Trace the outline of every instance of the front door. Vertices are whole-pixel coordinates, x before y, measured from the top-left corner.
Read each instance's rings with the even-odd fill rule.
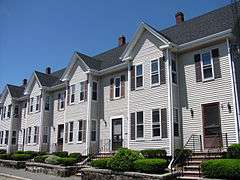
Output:
[[[218,148],[222,146],[222,142],[221,125],[220,114],[219,103],[210,103],[212,104],[208,104],[202,105],[203,118],[203,122],[204,144],[205,149],[214,148]]]
[[[118,148],[122,147],[122,140],[123,142],[122,138],[123,140],[122,135],[122,118],[117,118],[119,119],[112,119],[112,149],[113,151],[118,149]]]
[[[58,152],[63,150],[63,144],[64,130],[64,126],[65,125],[61,124],[59,125],[58,126],[58,131],[57,146],[57,150]]]

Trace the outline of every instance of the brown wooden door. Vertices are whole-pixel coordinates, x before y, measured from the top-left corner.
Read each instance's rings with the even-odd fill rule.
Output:
[[[202,105],[203,119],[203,129],[204,145],[205,149],[214,148],[218,148],[222,146],[222,142],[221,125],[220,114],[219,103],[211,103],[213,104],[208,104]]]
[[[122,140],[123,142],[122,137],[122,118],[117,118],[119,119],[113,119],[112,122],[112,149],[113,151],[118,149],[118,148],[122,147]]]
[[[63,144],[64,130],[64,126],[65,125],[61,124],[59,125],[58,126],[58,131],[57,146],[57,150],[58,152],[63,150]]]

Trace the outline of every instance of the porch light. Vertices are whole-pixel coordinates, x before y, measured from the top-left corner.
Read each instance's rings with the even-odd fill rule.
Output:
[[[194,112],[192,108],[190,110],[191,116],[193,119],[194,115]]]
[[[227,105],[229,113],[231,113],[232,112],[231,105],[228,101],[228,104]]]

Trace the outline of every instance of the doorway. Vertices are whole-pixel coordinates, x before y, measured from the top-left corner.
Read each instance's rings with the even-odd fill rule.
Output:
[[[122,147],[123,143],[122,130],[122,118],[118,118],[116,119],[112,119],[112,150],[114,151]]]

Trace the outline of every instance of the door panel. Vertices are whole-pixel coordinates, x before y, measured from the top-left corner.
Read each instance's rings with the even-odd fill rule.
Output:
[[[64,126],[65,125],[61,124],[59,125],[58,126],[58,130],[57,145],[57,151],[62,151],[63,147],[63,143],[64,131]]]
[[[202,105],[203,119],[203,123],[204,141],[204,147],[207,148],[217,148],[222,146],[222,142],[221,125],[220,114],[219,103],[214,103],[210,104]]]
[[[117,149],[122,147],[122,118],[117,118],[119,119],[112,119],[112,150],[117,150]]]

